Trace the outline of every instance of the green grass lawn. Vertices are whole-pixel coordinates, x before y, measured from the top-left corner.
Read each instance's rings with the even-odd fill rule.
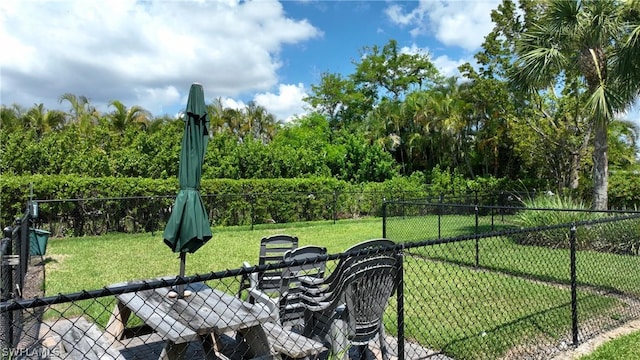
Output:
[[[570,254],[568,249],[553,249],[537,246],[522,246],[505,237],[479,239],[479,266],[486,269],[496,270],[507,273],[531,277],[547,281],[553,281],[566,284],[570,284]],[[636,296],[640,296],[640,273],[628,270],[640,267],[640,257],[590,251],[578,251],[576,255],[576,269],[578,284],[592,286],[607,290],[613,290]],[[470,266],[475,265],[476,258],[475,245],[475,240],[419,248],[416,252],[425,257],[444,260]]]
[[[406,336],[432,349],[439,349],[456,359],[487,359],[499,357],[518,345],[556,345],[570,338],[571,330],[570,290],[542,283],[536,283],[525,279],[504,274],[476,270],[472,268],[408,257],[405,261],[405,312]],[[616,316],[624,307],[618,300],[585,292],[578,292],[578,310],[580,321],[605,314]]]
[[[568,284],[570,282],[569,249],[554,249],[538,246],[522,246],[505,237],[480,238],[478,257],[480,267],[499,271]],[[640,257],[591,251],[578,251],[576,260],[578,283],[633,295],[640,296],[640,273],[628,270],[640,267]],[[436,216],[422,217],[393,218],[388,221],[387,228],[388,237],[405,241],[433,240],[438,238],[438,220]],[[411,251],[433,259],[439,259],[466,265],[476,265],[476,240],[465,241],[421,248]],[[474,234],[475,228],[475,216],[444,216],[440,222],[442,238]],[[508,216],[502,219],[495,216],[493,226],[489,215],[478,219],[478,233],[514,228]]]
[[[471,215],[450,215],[442,216],[439,220],[437,216],[424,216],[388,217],[386,228],[388,238],[396,238],[405,241],[421,241],[425,240],[458,236],[462,234],[467,235],[476,233],[476,221],[475,217],[472,213]],[[514,227],[509,221],[512,217],[504,216],[493,216],[482,216],[478,218],[477,233],[483,233],[501,230]]]
[[[481,270],[466,266],[475,261],[474,241],[409,250],[404,265],[405,273],[405,329],[407,338],[460,359],[481,359],[501,356],[524,343],[553,343],[568,335],[570,328],[569,289],[524,278],[520,274],[535,274],[538,278],[563,280],[568,276],[568,256],[561,251],[544,248],[518,246],[500,238],[481,240]],[[106,236],[58,239],[50,239],[46,257],[46,295],[96,289],[118,282],[177,275],[179,267],[179,259],[162,241],[162,233],[133,235],[111,234]],[[280,232],[298,236],[301,246],[311,244],[326,246],[330,254],[340,252],[361,241],[382,236],[381,219],[362,219],[312,223],[258,226],[252,231],[245,227],[213,228],[213,238],[197,252],[187,256],[186,275],[237,268],[245,261],[255,264],[258,258],[260,238]],[[100,324],[106,324],[115,300],[108,297],[97,301],[81,301],[74,304],[57,305],[49,317],[85,314]],[[579,315],[581,319],[597,316],[613,317],[623,307],[618,300],[585,292],[579,292]],[[606,262],[616,260],[605,254],[580,254],[582,261],[589,261],[603,267],[587,277],[592,281],[622,283],[617,268],[605,271]],[[445,223],[442,236],[469,234],[469,229],[475,229],[475,218],[460,217]],[[422,224],[413,241],[433,238],[434,228],[437,218],[406,219],[414,222],[409,232]],[[396,334],[395,299],[389,308],[385,323],[390,334]],[[238,278],[231,278],[212,285],[234,294],[238,288]],[[490,225],[485,219],[479,224],[486,232]],[[618,266],[629,266],[633,264],[623,262]]]
[[[129,280],[150,279],[162,276],[174,276],[178,274],[179,266],[178,255],[174,253],[163,243],[161,231],[154,234],[111,234],[97,237],[91,236],[76,238],[50,239],[47,248],[46,294],[68,293],[83,290],[98,289],[111,284]],[[261,238],[272,234],[285,233],[299,237],[300,246],[312,244],[325,246],[330,253],[337,253],[361,241],[381,237],[382,227],[380,219],[342,220],[335,225],[331,222],[318,222],[299,224],[294,227],[270,226],[257,227],[252,231],[246,227],[213,228],[213,238],[195,253],[187,255],[186,273],[190,275],[239,268],[244,260],[252,264],[257,263]]]
[[[610,341],[600,346],[591,354],[581,357],[580,360],[617,360],[621,359],[630,360],[640,360],[640,332],[635,332]]]

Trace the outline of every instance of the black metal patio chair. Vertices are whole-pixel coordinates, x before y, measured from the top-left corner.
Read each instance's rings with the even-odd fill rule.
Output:
[[[294,236],[285,234],[278,234],[262,238],[261,241],[259,253],[258,265],[275,264],[282,262],[285,252],[298,248],[298,238]],[[269,295],[274,295],[279,296],[283,269],[271,269],[267,271],[244,275],[240,281],[240,286],[238,294],[240,297],[243,292],[251,288],[259,290]],[[244,262],[243,266],[248,267],[252,266],[248,262]],[[256,301],[249,295],[248,300],[251,302]]]
[[[326,255],[327,251],[325,247],[309,245],[287,251],[283,256],[282,261],[287,262],[295,263],[282,269],[278,291],[273,293],[268,293],[264,291],[258,286],[252,286],[248,288],[249,296],[256,301],[265,305],[278,317],[280,323],[285,326],[290,326],[303,325],[305,308],[301,301],[299,296],[302,290],[299,279],[301,277],[313,279],[323,277],[325,269],[325,262],[317,260],[321,255]]]

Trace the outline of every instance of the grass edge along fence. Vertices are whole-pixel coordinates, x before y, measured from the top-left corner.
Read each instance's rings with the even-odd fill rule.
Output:
[[[610,224],[624,226],[626,222],[638,222],[640,214],[615,214],[595,220],[542,226],[533,228],[504,227],[497,231],[472,232],[467,230],[480,229],[487,224],[489,216],[471,206],[477,217],[462,214],[442,215],[440,222],[444,230],[459,223],[458,233],[468,231],[462,235],[437,238],[437,230],[430,229],[438,220],[432,215],[409,216],[406,208],[402,216],[385,216],[387,236],[399,244],[395,247],[403,253],[401,286],[389,306],[385,320],[386,331],[398,339],[400,347],[418,344],[422,347],[455,359],[518,358],[527,356],[548,357],[577,345],[595,335],[640,315],[640,279],[634,274],[640,259],[636,256],[601,253],[579,249],[581,229],[602,227],[611,231]],[[114,293],[141,290],[137,288],[108,288],[37,299],[3,302],[0,306],[0,314],[48,307],[48,322],[64,321],[68,317],[80,315],[104,327],[103,317],[111,311]],[[207,281],[231,294],[236,294],[241,274],[288,266],[284,264],[235,269],[182,278],[169,279],[164,283],[151,283],[152,286],[168,286],[191,282]],[[542,234],[546,233],[565,234],[566,242],[555,248],[513,244],[512,237],[527,234]],[[425,226],[416,228],[415,222],[407,229],[421,238],[403,242],[403,232],[394,235],[390,232],[399,229],[388,224],[422,218]],[[340,252],[317,261],[329,261],[349,255]],[[475,249],[480,250],[481,256],[475,256]],[[513,220],[506,214],[504,222]]]

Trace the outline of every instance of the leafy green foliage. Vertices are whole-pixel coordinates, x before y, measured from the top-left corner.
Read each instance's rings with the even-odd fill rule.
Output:
[[[567,196],[541,194],[533,199],[525,200],[524,205],[529,209],[518,212],[515,218],[515,223],[524,228],[533,228],[556,224],[565,224],[569,225],[573,223],[598,219],[603,217],[605,213],[591,212],[586,205]],[[636,255],[640,254],[640,222],[636,218],[612,223],[597,223],[590,226],[581,226],[577,228],[576,237],[578,249],[592,250],[622,254]],[[516,234],[512,237],[518,244],[542,246],[553,248],[567,248],[569,244],[569,233],[564,229],[554,229],[530,233]]]
[[[213,225],[242,225],[353,218],[382,215],[382,200],[437,198],[445,190],[463,194],[473,192],[484,194],[498,193],[508,182],[492,179],[463,180],[455,187],[445,188],[427,183],[427,178],[421,173],[416,173],[409,177],[397,177],[383,182],[351,183],[331,177],[314,177],[290,179],[203,179],[201,183],[201,193]],[[0,178],[0,201],[3,205],[0,220],[5,224],[12,224],[13,218],[23,212],[32,187],[35,200],[55,200],[41,202],[41,219],[57,228],[51,230],[56,236],[71,235],[99,234],[110,231],[133,232],[160,230],[178,189],[177,178],[165,179],[110,177],[81,177],[73,175],[38,175],[28,176],[4,176]],[[77,199],[73,201],[58,201],[64,199]]]
[[[598,347],[593,353],[579,358],[582,360],[612,360],[617,359],[636,360],[640,360],[640,334],[639,330],[634,332],[609,341],[603,345]]]

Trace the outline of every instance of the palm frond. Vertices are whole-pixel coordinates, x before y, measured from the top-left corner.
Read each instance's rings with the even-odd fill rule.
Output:
[[[618,93],[605,84],[602,84],[597,87],[589,97],[586,105],[589,112],[595,121],[608,123],[614,119],[614,113],[624,109],[624,99],[621,98]]]
[[[511,82],[517,87],[524,90],[536,88],[546,87],[559,72],[570,66],[568,58],[555,46],[542,47],[530,46],[524,45],[521,50],[527,50],[522,52],[520,57],[515,64],[515,71],[511,76]]]
[[[550,32],[554,38],[559,38],[575,34],[580,26],[579,16],[580,12],[580,2],[576,0],[552,0],[548,2],[545,21],[549,27]]]
[[[617,60],[615,64],[617,72],[622,75],[625,82],[630,85],[635,85],[637,88],[640,83],[640,62],[637,60],[640,59],[640,24],[636,24],[628,27],[628,35],[616,55]]]
[[[586,43],[590,46],[605,47],[613,39],[619,38],[621,34],[621,29],[623,24],[621,14],[622,8],[615,0],[588,0],[583,2],[584,10],[584,21],[581,22],[584,24],[584,34]]]

